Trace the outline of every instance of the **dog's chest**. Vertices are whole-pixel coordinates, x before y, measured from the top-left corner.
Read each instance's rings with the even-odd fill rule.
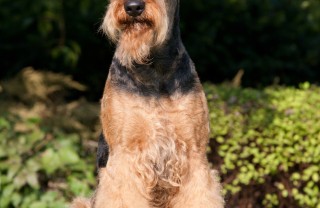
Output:
[[[203,92],[198,93],[191,93],[187,95],[177,95],[170,97],[159,98],[141,97],[127,93],[119,93],[105,97],[102,101],[102,123],[105,134],[110,145],[117,144],[122,144],[130,149],[138,149],[142,150],[146,148],[153,142],[157,142],[162,139],[165,142],[171,140],[175,143],[179,141],[190,143],[194,146],[201,146],[201,140],[207,140],[209,130],[208,121],[207,108]]]

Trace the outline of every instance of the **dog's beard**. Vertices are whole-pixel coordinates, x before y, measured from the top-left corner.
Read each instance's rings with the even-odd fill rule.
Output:
[[[150,62],[149,57],[150,51],[154,44],[155,36],[152,27],[142,23],[134,23],[128,26],[120,35],[115,56],[120,60],[121,64],[131,69],[134,63],[139,64],[146,64]]]
[[[125,12],[122,4],[117,3],[117,1],[110,4],[102,26],[102,28],[107,35],[115,42],[117,42],[117,48],[114,56],[119,60],[121,64],[131,69],[135,64],[146,64],[150,63],[150,51],[155,47],[159,46],[165,41],[168,30],[168,19],[163,1],[157,1],[155,0],[147,2],[147,8],[142,15],[136,18],[129,17]]]

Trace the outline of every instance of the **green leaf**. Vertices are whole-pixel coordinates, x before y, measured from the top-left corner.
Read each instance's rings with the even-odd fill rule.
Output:
[[[39,201],[41,202],[33,202],[30,206],[30,207],[35,208],[43,208],[48,207],[47,203],[43,202]]]
[[[47,173],[47,174],[51,174],[55,171],[60,167],[62,166],[59,155],[51,148],[48,148],[41,156],[41,162],[42,166]]]
[[[65,147],[67,148],[63,148],[59,150],[58,149],[58,154],[61,162],[65,164],[74,164],[78,162],[79,162],[80,159],[76,152],[71,148]]]
[[[33,188],[35,189],[39,189],[39,184],[37,174],[35,172],[31,173],[33,172],[29,172],[28,176],[27,174],[27,179],[26,179],[28,184]]]

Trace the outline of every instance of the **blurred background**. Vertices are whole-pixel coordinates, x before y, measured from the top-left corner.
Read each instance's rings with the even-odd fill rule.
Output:
[[[227,207],[251,208],[268,207],[287,207],[320,208],[320,90],[318,86],[320,79],[320,0],[182,0],[181,5],[181,30],[184,43],[197,68],[200,78],[204,84],[209,104],[212,133],[208,151],[208,156],[212,166],[220,171]],[[107,0],[31,0],[0,0],[0,175],[0,208],[19,207],[66,207],[71,198],[77,195],[90,196],[96,184],[95,154],[99,132],[99,103],[115,46],[98,30],[107,6]]]

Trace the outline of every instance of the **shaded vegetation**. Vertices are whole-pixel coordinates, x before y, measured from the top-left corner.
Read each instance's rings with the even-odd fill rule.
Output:
[[[99,134],[98,117],[99,110],[97,103],[90,103],[83,99],[68,102],[64,99],[67,95],[66,89],[73,90],[84,90],[84,86],[63,75],[49,72],[38,72],[30,68],[26,68],[14,79],[0,83],[1,87],[0,100],[0,181],[0,207],[19,207],[23,208],[36,207],[42,208],[47,207],[57,208],[65,206],[72,196],[91,194],[96,182],[94,167],[94,153],[97,145],[95,141]]]
[[[211,0],[183,0],[181,4],[181,24],[183,40],[200,73],[202,80],[221,82],[234,76],[239,69],[243,68],[245,72],[242,83],[246,86],[265,86],[276,82],[293,85],[306,81],[319,82],[320,72],[320,46],[320,2],[316,0]],[[90,89],[86,95],[92,99],[98,99],[101,94],[109,65],[114,49],[109,42],[98,30],[108,1],[102,0],[34,0],[30,2],[23,0],[0,0],[0,54],[1,58],[0,67],[0,76],[10,77],[20,71],[23,67],[30,66],[73,75],[76,79],[87,85]]]
[[[243,79],[244,86],[266,86],[275,82],[288,85],[297,85],[303,81],[319,82],[320,72],[320,51],[318,45],[320,45],[320,2],[316,0],[214,0],[187,0],[181,2],[183,38],[187,48],[195,62],[198,70],[203,77],[212,81],[219,82],[232,78],[239,69],[244,69],[245,73]],[[188,18],[191,13],[193,18]]]
[[[320,208],[320,186],[319,166],[320,160],[320,88],[303,82],[298,88],[272,86],[261,90],[232,87],[228,85],[220,85],[204,84],[209,104],[211,124],[211,137],[208,154],[212,166],[220,170],[228,207],[278,207],[282,208],[287,207]],[[71,90],[85,90],[84,86],[61,74],[35,71],[31,68],[26,68],[14,79],[0,82],[0,179],[1,183],[0,200],[0,208],[23,207],[64,207],[76,195],[91,195],[96,184],[95,171],[95,151],[100,130],[98,119],[99,107],[97,103],[91,103],[83,99],[66,101]]]

